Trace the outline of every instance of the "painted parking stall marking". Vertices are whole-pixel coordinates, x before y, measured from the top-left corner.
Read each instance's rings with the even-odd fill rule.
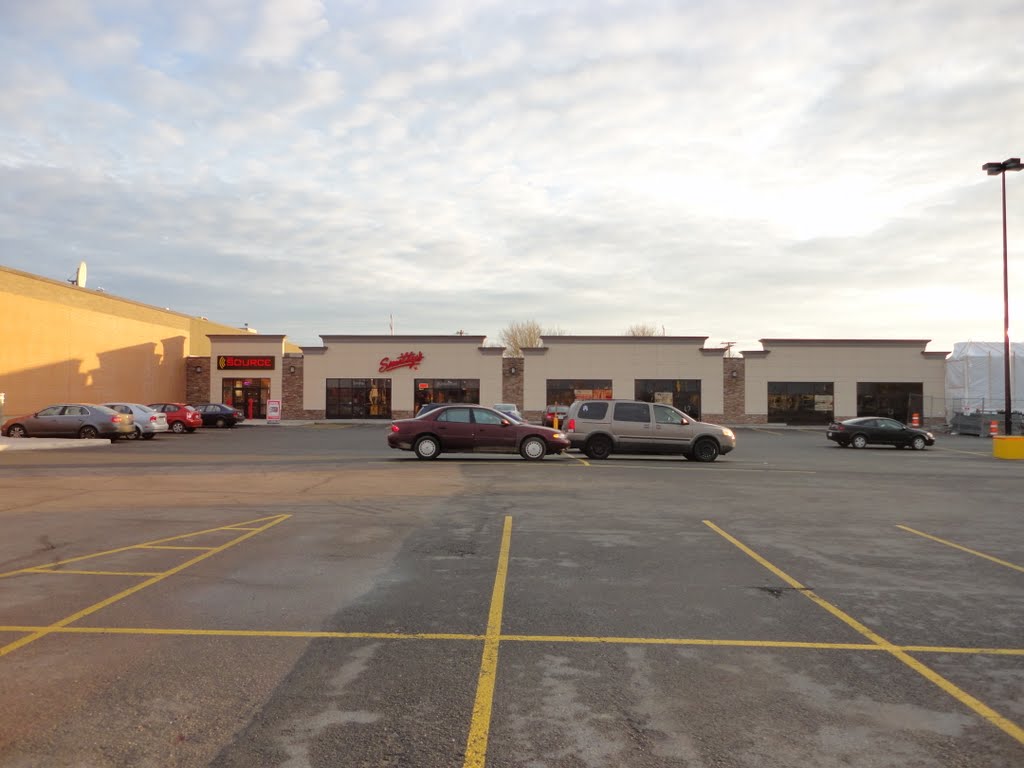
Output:
[[[219,546],[204,552],[176,566],[152,576],[137,584],[38,630],[24,636],[0,648],[0,658],[37,640],[50,634],[53,630],[70,625],[100,610],[161,581],[234,546],[284,521],[291,515],[277,515],[246,522],[248,523],[264,522],[262,526],[248,529],[240,535]],[[76,562],[100,556],[105,553],[97,553],[93,555],[70,559],[62,562]],[[203,531],[209,533],[221,530],[234,530],[229,525]],[[197,534],[187,534],[160,540],[165,541],[180,539]],[[21,569],[21,573],[39,571],[39,566],[27,569]],[[106,553],[126,551],[135,547],[131,546],[110,551]],[[60,562],[51,565],[55,568]]]
[[[1024,573],[1024,567],[1011,563],[1007,561],[981,552],[953,542],[915,529],[904,525],[897,525],[896,527],[902,530],[947,546],[970,554],[1018,571]]]

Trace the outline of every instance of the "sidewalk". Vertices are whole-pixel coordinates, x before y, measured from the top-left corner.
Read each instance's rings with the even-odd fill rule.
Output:
[[[0,437],[0,452],[7,451],[32,450],[75,449],[93,449],[107,447],[109,448],[112,444],[109,439],[99,439],[85,440],[74,438],[16,438]]]

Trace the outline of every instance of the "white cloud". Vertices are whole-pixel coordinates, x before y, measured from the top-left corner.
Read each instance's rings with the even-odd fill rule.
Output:
[[[257,62],[283,63],[293,59],[304,46],[327,32],[330,26],[325,16],[324,4],[318,0],[264,0],[255,33],[243,52],[244,56]]]

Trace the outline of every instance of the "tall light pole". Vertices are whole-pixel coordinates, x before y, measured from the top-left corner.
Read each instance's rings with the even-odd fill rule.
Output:
[[[1011,413],[1012,401],[1011,395],[1009,317],[1008,280],[1007,218],[1006,213],[1006,188],[1005,173],[1009,171],[1021,171],[1024,167],[1021,162],[1020,158],[1011,158],[1001,162],[992,162],[984,164],[982,168],[989,176],[1000,175],[1002,183],[1002,217],[1003,239],[1003,291],[1004,313],[1004,379],[1005,401],[1005,423],[1004,434],[1012,435],[1012,417]]]

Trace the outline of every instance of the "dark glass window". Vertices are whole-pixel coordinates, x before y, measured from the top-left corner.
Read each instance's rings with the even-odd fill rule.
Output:
[[[421,406],[428,403],[479,403],[480,379],[414,379],[414,411],[418,412]]]
[[[920,413],[923,397],[923,383],[914,383],[857,382],[857,416],[882,416],[891,418],[904,423],[909,423],[912,412]]]
[[[326,380],[326,403],[325,416],[329,419],[391,419],[391,378],[362,379],[336,378]]]
[[[499,425],[503,423],[504,419],[496,413],[486,410],[477,409],[473,411],[473,417],[475,422],[480,424]]]
[[[558,380],[548,379],[546,385],[547,405],[563,405],[567,406],[576,400],[591,399],[612,399],[612,381],[603,379],[599,380]]]
[[[773,423],[804,424],[829,424],[833,418],[834,386],[833,382],[768,382],[768,422]]]
[[[701,381],[697,379],[636,379],[634,399],[652,403],[661,403],[671,405],[698,420],[701,409]]]
[[[600,420],[606,418],[608,407],[608,402],[586,402],[581,405],[577,414],[577,418],[583,419]]]
[[[637,403],[625,402],[615,404],[613,418],[616,421],[621,421],[645,423],[650,421],[650,406],[643,403]]]
[[[438,416],[437,421],[443,422],[460,423],[471,423],[471,411],[467,408],[446,408]]]

